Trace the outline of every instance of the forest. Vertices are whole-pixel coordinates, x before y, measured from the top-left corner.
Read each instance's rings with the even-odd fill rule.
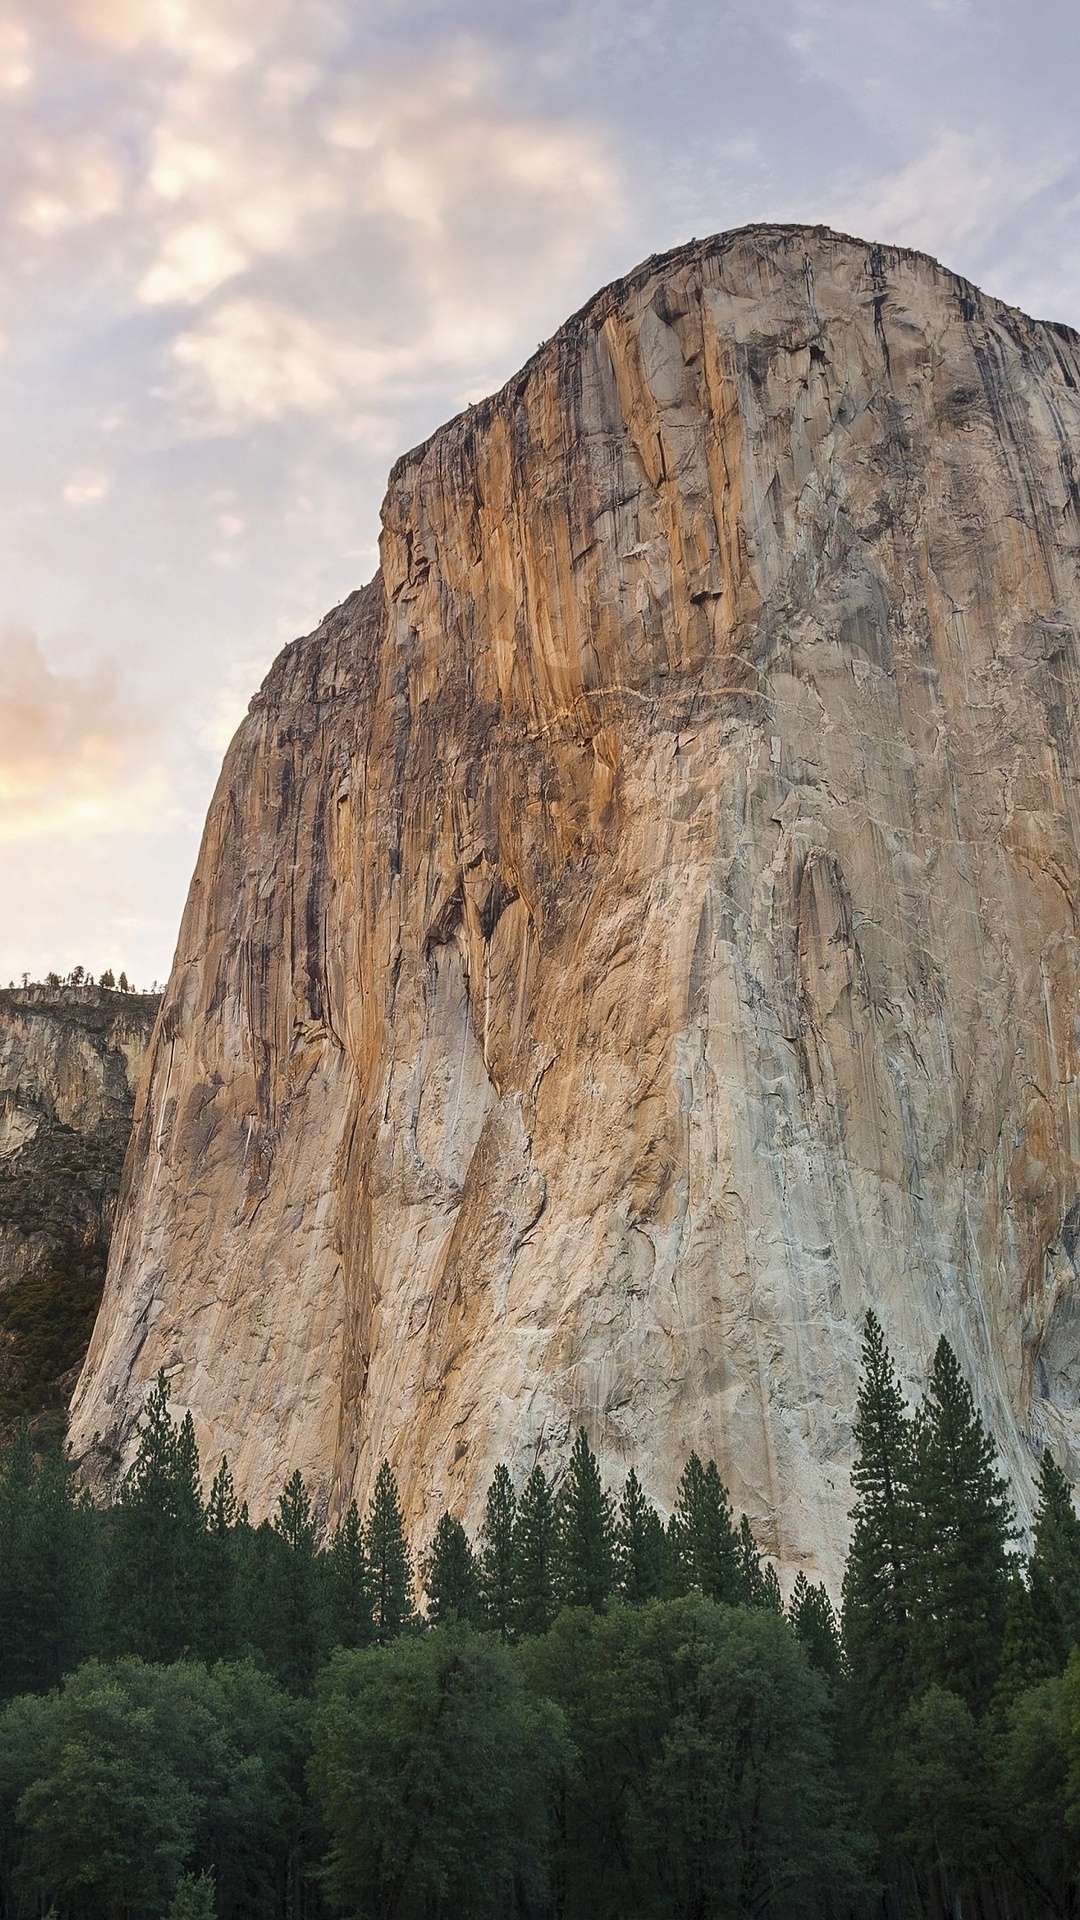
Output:
[[[919,1406],[908,1407],[878,1321],[868,1317],[856,1417],[852,1538],[838,1614],[824,1588],[798,1576],[787,1604],[744,1516],[737,1521],[716,1464],[690,1456],[666,1524],[632,1470],[616,1497],[605,1485],[583,1429],[557,1487],[537,1465],[517,1490],[505,1466],[494,1473],[477,1538],[444,1512],[418,1569],[411,1564],[397,1486],[384,1462],[365,1515],[351,1507],[327,1536],[299,1474],[284,1487],[273,1519],[252,1525],[223,1459],[206,1494],[191,1419],[171,1420],[164,1377],[145,1406],[137,1456],[111,1506],[92,1505],[60,1451],[39,1452],[25,1427],[0,1461],[0,1904],[4,1920],[234,1920],[760,1920],[773,1916],[828,1920],[1037,1920],[1080,1912],[1080,1529],[1068,1480],[1045,1452],[1030,1551],[1025,1553],[995,1446],[948,1342],[939,1343]]]

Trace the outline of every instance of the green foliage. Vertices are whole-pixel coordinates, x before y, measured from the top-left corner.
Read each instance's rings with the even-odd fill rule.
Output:
[[[989,1704],[997,1678],[1009,1587],[1009,1543],[1014,1536],[1013,1513],[1006,1483],[998,1468],[995,1444],[985,1429],[951,1346],[942,1338],[934,1356],[927,1392],[915,1420],[912,1480],[916,1520],[910,1584],[914,1665],[922,1685],[951,1689],[977,1710]]]
[[[167,1920],[215,1920],[216,1912],[212,1875],[205,1874],[181,1874],[176,1889],[168,1909]]]
[[[843,1637],[859,1708],[868,1718],[897,1709],[909,1698],[912,1686],[911,1585],[915,1545],[915,1509],[912,1491],[912,1425],[880,1324],[872,1311],[867,1315],[863,1348],[863,1374],[853,1427],[855,1451],[851,1480],[857,1496],[852,1513],[853,1531],[843,1586]]]
[[[625,1481],[615,1524],[615,1561],[617,1594],[629,1605],[642,1605],[667,1594],[671,1581],[669,1544],[660,1516],[645,1496],[636,1472],[631,1467]]]
[[[351,1502],[331,1540],[328,1557],[330,1638],[333,1645],[349,1648],[367,1645],[373,1639],[372,1601],[368,1564],[356,1502]]]
[[[51,1904],[60,1920],[222,1914],[224,1920],[316,1920],[315,1863],[329,1837],[328,1888],[361,1915],[463,1920],[473,1913],[523,1920],[764,1920],[869,1920],[865,1827],[873,1832],[882,1909],[899,1920],[964,1913],[990,1920],[1064,1920],[1080,1908],[1080,1652],[1064,1665],[1075,1631],[1080,1534],[1067,1481],[1044,1457],[1031,1559],[1010,1555],[1011,1513],[993,1450],[950,1349],[942,1343],[913,1429],[879,1327],[869,1321],[856,1429],[854,1539],[845,1582],[844,1654],[828,1593],[798,1576],[787,1613],[745,1515],[737,1532],[715,1463],[689,1460],[667,1531],[631,1470],[616,1511],[582,1431],[557,1501],[537,1467],[516,1499],[507,1469],[495,1472],[476,1550],[458,1521],[444,1514],[425,1567],[431,1632],[413,1633],[412,1576],[397,1485],[384,1462],[363,1527],[354,1504],[325,1544],[301,1474],[289,1479],[272,1520],[252,1528],[223,1459],[204,1505],[193,1421],[172,1422],[163,1377],[146,1405],[136,1460],[115,1507],[97,1511],[76,1495],[69,1466],[23,1431],[0,1461],[0,1684],[12,1698],[0,1724],[0,1913],[27,1920]],[[312,1691],[318,1692],[312,1806],[303,1793]],[[857,1817],[839,1785],[839,1764],[861,1798]],[[125,1657],[86,1661],[100,1647]],[[342,1648],[318,1681],[328,1647]]]
[[[205,1529],[198,1477],[198,1458],[189,1414],[178,1432],[169,1414],[166,1378],[162,1372],[143,1410],[138,1455],[124,1482],[113,1528],[106,1619],[111,1647],[132,1651],[149,1660],[170,1661],[200,1643],[203,1626],[200,1603],[206,1591]]]
[[[617,1606],[601,1617],[588,1610],[562,1614],[548,1635],[521,1648],[521,1658],[533,1690],[561,1705],[578,1758],[562,1786],[563,1834],[560,1874],[568,1920],[629,1914],[644,1920],[695,1920],[702,1915],[794,1915],[808,1911],[826,1888],[838,1904],[858,1887],[862,1855],[831,1755],[823,1689],[782,1620],[763,1610],[733,1609],[694,1596],[634,1609]]]
[[[0,1415],[7,1421],[36,1414],[68,1396],[67,1376],[81,1361],[88,1345],[103,1288],[107,1254],[104,1244],[96,1243],[86,1246],[58,1246],[5,1289],[0,1299],[0,1324],[8,1345],[4,1387],[0,1394]]]
[[[669,1530],[676,1585],[680,1592],[698,1592],[705,1598],[734,1604],[744,1597],[740,1568],[739,1540],[734,1527],[729,1499],[714,1460],[703,1466],[697,1454],[692,1452],[680,1479]]]
[[[513,1619],[516,1631],[525,1636],[546,1632],[556,1614],[555,1579],[557,1549],[555,1508],[550,1488],[541,1467],[537,1464],[530,1473],[518,1503],[512,1538],[512,1571]]]
[[[515,1556],[514,1541],[517,1516],[517,1501],[508,1470],[501,1462],[497,1467],[487,1494],[478,1555],[480,1597],[483,1619],[505,1640],[512,1636],[515,1622]]]
[[[580,1428],[575,1438],[565,1479],[560,1487],[555,1508],[555,1590],[561,1606],[603,1608],[613,1591],[615,1568],[615,1531],[613,1502],[602,1486],[598,1464],[590,1448],[585,1428]]]
[[[842,1658],[839,1622],[826,1589],[822,1583],[810,1585],[801,1569],[794,1585],[788,1616],[793,1632],[804,1648],[811,1665],[833,1685],[839,1681],[842,1669]]]
[[[1038,1487],[1039,1501],[1034,1523],[1034,1537],[1030,1568],[1031,1588],[1046,1634],[1052,1638],[1062,1668],[1072,1648],[1080,1643],[1080,1519],[1077,1515],[1070,1485],[1046,1448],[1041,1459]]]
[[[1076,1684],[1059,1675],[1021,1693],[1010,1705],[998,1736],[996,1755],[996,1806],[999,1845],[1018,1888],[1036,1903],[1036,1911],[1066,1913],[1075,1911],[1074,1893],[1080,1868],[1080,1835],[1070,1802],[1070,1774],[1080,1760],[1076,1723],[1070,1697]]]
[[[379,1644],[385,1644],[402,1632],[414,1620],[412,1564],[406,1541],[403,1517],[396,1482],[388,1462],[384,1460],[379,1469],[373,1492],[364,1536],[371,1596],[374,1635]]]
[[[294,1472],[281,1495],[272,1529],[275,1539],[265,1542],[262,1646],[278,1679],[294,1693],[309,1692],[326,1646],[325,1592],[322,1565],[316,1550],[316,1528],[308,1491],[299,1470]]]
[[[88,1653],[97,1595],[99,1538],[94,1516],[85,1499],[77,1496],[71,1467],[57,1451],[36,1457],[30,1432],[24,1427],[0,1463],[0,1698],[54,1685]]]
[[[908,1708],[900,1724],[890,1761],[890,1807],[894,1841],[914,1863],[923,1881],[940,1900],[945,1912],[956,1894],[975,1886],[983,1873],[1000,1866],[998,1825],[986,1731],[977,1722],[967,1702],[955,1693],[933,1685]]]
[[[71,1675],[60,1692],[13,1701],[0,1721],[0,1824],[15,1837],[14,1883],[26,1897],[96,1920],[113,1920],[118,1913],[161,1915],[175,1896],[183,1867],[214,1872],[220,1890],[237,1889],[238,1867],[256,1900],[273,1888],[296,1824],[298,1805],[294,1787],[298,1727],[289,1704],[267,1677],[249,1669],[206,1669],[194,1661],[163,1667],[126,1659],[107,1665],[92,1661]]]
[[[516,1888],[535,1901],[543,1894],[549,1844],[549,1784],[568,1756],[559,1714],[525,1696],[508,1650],[459,1624],[428,1637],[402,1639],[390,1648],[336,1654],[321,1679],[314,1723],[311,1781],[332,1841],[326,1879],[333,1898],[383,1920],[474,1920],[508,1913]]]
[[[477,1560],[461,1522],[445,1511],[438,1523],[424,1570],[424,1586],[428,1599],[427,1619],[431,1626],[445,1625],[455,1620],[481,1625],[480,1581]]]
[[[1007,1598],[994,1704],[1000,1708],[1006,1706],[1021,1694],[1063,1670],[1065,1662],[1059,1618],[1042,1571],[1032,1562],[1025,1571],[1018,1567],[1011,1571]]]

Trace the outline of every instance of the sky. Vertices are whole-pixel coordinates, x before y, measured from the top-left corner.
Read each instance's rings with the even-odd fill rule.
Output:
[[[750,221],[820,221],[872,239],[918,246],[1029,313],[1080,325],[1080,7],[1068,0],[382,0],[0,0],[0,979],[111,966],[145,985],[167,976],[204,816],[227,742],[276,652],[375,571],[381,494],[391,461],[468,402],[494,389],[595,290],[651,252]]]

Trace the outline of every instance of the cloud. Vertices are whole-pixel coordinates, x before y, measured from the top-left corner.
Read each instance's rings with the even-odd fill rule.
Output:
[[[389,62],[327,81],[312,99],[308,68],[273,71],[272,137],[266,132],[266,95],[222,116],[226,126],[217,145],[193,138],[186,95],[158,126],[149,185],[170,211],[161,252],[138,289],[144,302],[187,301],[201,311],[164,349],[176,376],[169,389],[189,430],[226,433],[296,415],[337,417],[344,432],[440,382],[470,397],[510,372],[523,325],[537,313],[556,320],[582,262],[622,216],[618,176],[603,140],[583,125],[509,112],[500,97],[500,73],[489,56],[461,42],[425,65],[413,60],[407,73]],[[243,274],[242,285],[215,299],[218,286]]]
[[[17,94],[29,85],[33,77],[30,34],[24,25],[13,19],[0,19],[0,93]]]
[[[61,142],[39,142],[26,156],[28,178],[23,191],[14,201],[14,222],[37,238],[46,242],[120,211],[125,197],[125,182],[122,167],[100,141],[92,137]]]
[[[167,236],[158,259],[143,278],[137,290],[139,299],[149,305],[176,303],[197,304],[222,284],[242,272],[248,263],[248,256],[221,225],[208,221],[196,221],[179,226]]]
[[[112,485],[112,478],[106,471],[91,469],[79,469],[63,488],[63,498],[67,504],[78,507],[95,504],[107,497]]]
[[[287,9],[287,0],[269,0],[257,7],[246,0],[46,0],[47,8],[73,26],[91,42],[122,53],[145,47],[159,47],[182,56],[186,63],[211,72],[231,72],[251,59],[267,29],[272,29]]]
[[[301,313],[270,301],[238,298],[217,307],[198,328],[179,335],[170,351],[182,377],[176,391],[187,403],[190,420],[207,431],[231,431],[279,420],[289,414],[325,415],[368,389],[387,397],[395,379],[415,367],[415,355],[407,350],[365,347],[331,324],[311,321]]]
[[[1027,147],[1020,155],[984,131],[973,134],[945,128],[923,150],[892,173],[838,194],[835,223],[854,225],[873,238],[932,251],[945,259],[987,246],[1005,226],[1048,189],[1068,175],[1072,157],[1055,143]]]
[[[0,841],[8,842],[59,830],[78,835],[122,822],[129,827],[138,824],[139,810],[151,795],[161,798],[161,776],[148,760],[155,733],[145,713],[121,693],[116,666],[104,661],[87,674],[65,674],[51,668],[35,635],[24,631],[9,631],[0,637]]]

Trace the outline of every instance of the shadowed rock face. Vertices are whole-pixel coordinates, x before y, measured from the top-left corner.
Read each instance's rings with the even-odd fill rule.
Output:
[[[156,995],[116,992],[99,986],[39,985],[0,990],[0,1441],[24,1417],[30,1417],[42,1438],[63,1427],[65,1406],[85,1355],[105,1275],[105,1263],[132,1119],[136,1086],[159,1003]]]
[[[988,299],[926,258],[809,229],[757,227],[655,258],[572,319],[509,386],[398,462],[385,501],[381,575],[277,661],[230,750],[211,810],[136,1122],[138,1147],[98,1325],[73,1407],[74,1440],[130,1446],[134,1418],[160,1365],[210,1456],[225,1450],[256,1513],[299,1465],[334,1511],[390,1456],[421,1535],[437,1499],[474,1519],[495,1461],[556,1466],[583,1422],[613,1479],[632,1461],[665,1504],[690,1447],[712,1455],[780,1561],[836,1576],[846,1539],[850,1434],[862,1316],[871,1304],[913,1382],[943,1329],[956,1344],[1025,1492],[1032,1449],[1047,1440],[1080,1471],[1080,1133],[1077,726],[1080,691],[1080,341]]]

